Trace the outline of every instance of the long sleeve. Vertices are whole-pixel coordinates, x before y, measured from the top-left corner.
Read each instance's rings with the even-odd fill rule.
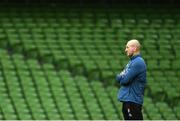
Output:
[[[123,75],[125,70],[124,69],[121,73],[116,75],[116,79],[119,83]]]
[[[118,100],[122,102],[128,102],[126,101],[132,102],[143,105],[143,101],[144,91],[146,83],[146,65],[144,60],[140,55],[136,55],[136,56],[131,57],[129,62],[128,63],[125,67],[123,71],[117,75],[116,74],[116,79],[119,84],[121,85],[119,90],[118,93]]]
[[[132,81],[134,77],[138,75],[138,74],[142,72],[143,68],[143,65],[138,61],[134,61],[136,62],[133,62],[127,67],[126,68],[124,71],[124,73],[117,75],[116,80],[122,85],[126,85]]]

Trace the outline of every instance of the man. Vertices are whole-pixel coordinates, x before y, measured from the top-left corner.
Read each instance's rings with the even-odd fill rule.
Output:
[[[125,51],[127,55],[130,59],[129,63],[126,66],[122,72],[116,76],[116,79],[121,86],[121,87],[118,93],[118,100],[122,102],[123,103],[122,108],[123,115],[125,120],[143,120],[142,110],[144,91],[146,83],[146,65],[143,59],[140,54],[140,44],[138,40],[133,40],[135,39],[128,41]]]

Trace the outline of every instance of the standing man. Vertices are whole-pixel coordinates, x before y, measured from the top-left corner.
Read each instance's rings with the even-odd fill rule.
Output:
[[[138,40],[133,40],[135,39],[128,41],[125,51],[130,60],[122,72],[116,76],[116,79],[121,86],[121,87],[118,93],[118,100],[123,103],[122,108],[123,115],[125,120],[143,120],[142,110],[144,91],[146,83],[146,65],[143,59],[140,54],[140,44]]]

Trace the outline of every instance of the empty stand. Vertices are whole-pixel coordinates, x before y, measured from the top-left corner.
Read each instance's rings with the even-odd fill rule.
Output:
[[[114,86],[116,84],[114,76],[122,70],[128,61],[124,51],[126,42],[130,39],[135,38],[139,39],[142,45],[142,54],[147,64],[147,78],[148,82],[145,94],[144,105],[143,109],[144,119],[157,120],[161,120],[180,119],[179,102],[180,95],[179,84],[179,76],[180,78],[179,67],[180,63],[179,58],[180,42],[179,20],[177,13],[178,10],[174,8],[174,12],[168,13],[167,9],[141,8],[135,7],[133,13],[129,7],[114,8],[110,9],[102,8],[81,8],[76,7],[68,8],[62,6],[52,8],[34,7],[28,8],[24,7],[20,8],[16,7],[7,8],[3,7],[0,8],[0,78],[0,119],[17,120],[54,120],[58,119],[67,120],[86,120],[90,119],[95,120],[116,120],[123,119],[121,112],[122,105],[116,99],[118,88]]]

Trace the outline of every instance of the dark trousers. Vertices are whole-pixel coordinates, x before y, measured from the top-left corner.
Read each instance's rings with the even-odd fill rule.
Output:
[[[143,120],[142,109],[142,105],[131,102],[123,102],[122,110],[123,114],[125,120]]]

